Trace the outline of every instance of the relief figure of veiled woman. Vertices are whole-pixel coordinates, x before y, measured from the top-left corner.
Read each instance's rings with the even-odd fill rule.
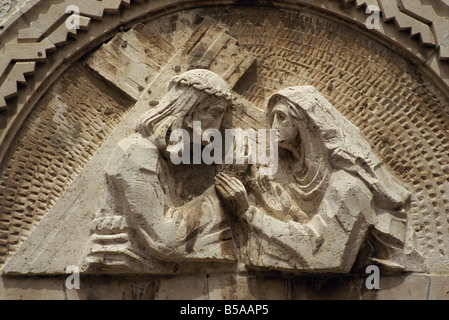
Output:
[[[256,170],[252,177],[253,182],[247,189],[237,177],[223,172],[216,179],[216,188],[233,212],[241,221],[245,235],[242,256],[250,266],[325,272],[349,272],[353,266],[362,244],[368,239],[374,240],[384,253],[374,261],[394,269],[403,269],[403,251],[406,233],[406,213],[410,203],[410,193],[385,167],[375,155],[356,127],[346,119],[312,86],[298,86],[281,90],[270,98],[267,110],[267,117],[270,128],[278,130],[279,156],[279,169],[274,176],[260,176]]]

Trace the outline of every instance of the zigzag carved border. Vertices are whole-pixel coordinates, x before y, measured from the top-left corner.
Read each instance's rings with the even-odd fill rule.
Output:
[[[399,30],[409,30],[411,36],[419,36],[422,44],[426,46],[433,46],[438,48],[440,60],[449,60],[449,1],[445,0],[436,0],[429,4],[424,4],[422,0],[343,0],[344,3],[354,3],[358,8],[372,6],[376,6],[382,14],[384,22],[393,21]]]

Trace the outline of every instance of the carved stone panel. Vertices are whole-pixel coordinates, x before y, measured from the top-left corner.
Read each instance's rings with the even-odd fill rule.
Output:
[[[340,23],[310,12],[271,9],[227,7],[187,10],[134,24],[131,29],[124,28],[68,71],[81,73],[76,88],[61,96],[63,87],[57,85],[41,101],[41,107],[29,117],[11,155],[11,163],[27,163],[27,153],[72,155],[79,150],[83,162],[60,160],[60,167],[45,157],[34,157],[36,172],[20,174],[20,169],[12,164],[3,171],[1,187],[12,191],[15,181],[26,180],[30,196],[9,192],[0,203],[15,212],[12,217],[1,221],[6,245],[1,253],[3,274],[51,275],[64,273],[67,266],[79,266],[84,274],[128,274],[227,273],[242,270],[294,273],[350,273],[372,263],[381,266],[384,272],[447,272],[449,235],[448,228],[448,137],[447,96],[410,63],[386,47]],[[239,164],[237,152],[226,153],[227,133],[244,130],[245,161]],[[217,158],[230,156],[231,162],[195,163],[195,151],[202,155],[213,145]],[[271,171],[260,161],[250,162],[253,143],[271,155]],[[21,74],[32,74],[35,62],[15,63]],[[32,150],[27,140],[48,143],[48,148]],[[53,194],[47,204],[39,198],[43,189]],[[178,163],[172,160],[187,150],[194,152]],[[50,123],[52,135],[39,132],[45,128],[42,121]],[[261,133],[276,134],[276,139],[266,138],[261,144]],[[200,138],[213,133],[215,139],[207,141]],[[67,104],[71,97],[79,99],[79,103]],[[239,141],[234,135],[231,139],[237,145]]]

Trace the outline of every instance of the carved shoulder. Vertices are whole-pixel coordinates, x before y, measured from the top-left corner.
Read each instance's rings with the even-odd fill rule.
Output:
[[[124,139],[119,142],[112,155],[106,168],[106,175],[113,176],[120,174],[131,174],[142,169],[146,171],[157,173],[159,160],[159,152],[156,146],[150,141],[137,134]]]
[[[372,193],[363,181],[358,177],[342,169],[341,169],[334,172],[331,177],[329,184],[329,191],[341,197],[352,196],[359,198],[363,197],[367,199],[372,199]]]
[[[352,216],[356,216],[362,214],[371,221],[373,194],[363,181],[356,176],[349,173],[344,170],[338,170],[332,174],[329,185],[324,198],[326,205],[329,208],[326,211],[329,216],[346,214],[350,214]]]

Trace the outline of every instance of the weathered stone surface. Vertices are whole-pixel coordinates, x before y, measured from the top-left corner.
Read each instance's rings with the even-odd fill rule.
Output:
[[[31,1],[29,0],[3,0],[0,5],[0,22],[8,16],[20,9],[20,7],[24,5],[26,3]]]
[[[431,276],[430,279],[429,290],[427,295],[427,299],[430,300],[449,300],[449,277],[445,276]]]
[[[66,297],[63,280],[50,278],[48,279],[20,278],[8,278],[2,277],[0,280],[0,300],[64,300]]]
[[[155,290],[154,299],[157,300],[167,300],[171,299],[180,300],[203,300],[207,299],[207,280],[205,275],[193,275],[191,276],[188,275],[184,276],[177,276],[169,278],[164,278],[160,280],[159,285]],[[150,289],[146,288],[146,295],[153,287],[153,283],[149,284]]]
[[[4,275],[26,274],[36,277],[1,277],[0,297],[21,299],[29,297],[83,299],[269,299],[447,299],[447,273],[449,269],[448,142],[447,92],[448,24],[449,7],[446,1],[300,1],[308,9],[275,5],[269,8],[216,7],[172,12],[153,17],[149,13],[162,12],[173,2],[135,2],[115,0],[95,2],[80,0],[81,29],[64,29],[65,1],[47,6],[36,0],[1,23],[0,96],[0,266]],[[195,118],[210,121],[215,129],[277,129],[280,134],[278,171],[269,177],[254,165],[178,167],[169,161],[170,147],[161,143],[178,124],[193,136]],[[313,10],[332,12],[363,26],[366,5],[379,5],[385,22],[377,29],[363,34],[342,20],[332,21]],[[83,274],[94,273],[77,292],[58,287],[64,280],[40,275],[62,274],[68,265],[82,266]],[[381,266],[381,289],[368,291],[359,272],[369,263]],[[48,89],[65,67],[98,45],[96,49]],[[203,112],[183,114],[193,100]],[[104,274],[133,274],[128,278],[109,278]],[[165,124],[156,130],[150,125],[154,119]],[[224,109],[222,114],[213,114],[213,107]],[[230,106],[219,106],[223,96]],[[188,288],[188,293],[178,291],[178,286]],[[320,274],[306,276],[304,271]],[[204,81],[204,74],[214,75]]]
[[[105,193],[104,172],[102,164],[111,156],[119,139],[130,135],[136,126],[136,121],[147,111],[150,99],[164,99],[169,104],[171,96],[178,97],[178,93],[171,92],[164,98],[164,92],[168,92],[168,85],[170,78],[177,75],[174,66],[184,59],[188,59],[190,47],[185,45],[186,55],[181,52],[176,53],[158,76],[145,88],[144,93],[133,110],[121,124],[122,130],[115,130],[117,136],[111,135],[110,139],[101,148],[106,155],[99,153],[90,161],[90,169],[85,170],[85,175],[80,176],[61,202],[54,209],[54,214],[49,214],[23,247],[17,257],[23,257],[18,260],[13,259],[8,263],[10,267],[5,267],[3,272],[22,273],[45,273],[54,274],[62,273],[67,265],[74,265],[81,266],[85,263],[84,256],[89,248],[84,245],[72,245],[66,248],[71,254],[59,250],[56,244],[60,242],[71,243],[82,243],[89,238],[90,229],[89,224],[95,217],[95,211],[101,211],[102,202],[98,200],[104,198]],[[231,87],[243,76],[252,63],[244,64],[251,60],[249,54],[247,59],[242,59],[245,55],[245,51],[231,46],[234,40],[227,36],[231,49],[224,48],[224,52],[231,50],[227,62],[211,60],[207,63],[214,63],[214,68],[220,68]],[[150,267],[135,266],[137,271],[166,273],[178,267],[174,265],[167,267],[157,261],[147,262],[139,261],[145,265],[150,263]],[[80,199],[76,194],[82,185],[87,184],[91,187],[89,195],[92,200]],[[226,98],[230,102],[230,93],[221,93],[212,87],[206,90],[205,98],[209,94],[216,95],[218,100]],[[232,244],[223,244],[219,250],[224,252],[223,257],[217,259],[232,260],[228,252],[232,252]],[[39,256],[44,253],[40,258],[31,261],[21,260],[28,254],[24,252],[34,252]],[[61,224],[65,226],[61,229],[48,232],[49,227]],[[207,32],[213,25],[206,24],[203,31]],[[203,43],[199,38],[192,49]],[[166,54],[166,49],[160,47],[161,55]],[[53,256],[51,265],[47,259],[49,255]],[[161,104],[157,106],[156,111],[165,107]],[[235,58],[235,64],[227,64]],[[201,83],[197,90],[202,93]],[[223,239],[230,237],[223,233]],[[181,77],[178,81],[187,81]],[[182,109],[180,104],[178,109],[185,113]],[[93,175],[97,175],[98,179],[93,179]],[[189,180],[184,174],[183,180]],[[92,185],[88,180],[96,182]],[[109,55],[102,49],[103,54]],[[140,159],[145,161],[144,155]],[[222,237],[218,233],[216,237]],[[193,42],[188,39],[187,43]],[[105,78],[109,81],[114,79]],[[90,207],[93,203],[95,208]],[[189,92],[186,96],[193,94]],[[223,48],[223,44],[218,47]],[[236,64],[240,68],[235,68]],[[76,184],[81,184],[77,188]]]
[[[360,297],[361,280],[359,276],[351,276],[309,277],[305,276],[297,277],[293,277],[289,279],[290,293],[290,299],[295,300],[358,300]]]
[[[66,299],[69,300],[134,300],[138,299],[137,294],[135,281],[124,278],[105,277],[101,278],[96,278],[82,277],[80,280],[80,285],[79,289],[73,289],[65,288]]]
[[[172,45],[161,38],[153,35],[149,29],[142,24],[140,24],[133,28],[132,32],[124,32],[119,34],[111,41],[110,41],[88,59],[87,65],[95,71],[107,81],[111,82],[136,101],[148,86],[158,75],[161,70],[168,62],[176,50]]]
[[[29,117],[27,127],[33,128],[22,135],[23,147],[17,153],[12,156],[11,163],[3,172],[6,185],[3,190],[1,200],[2,214],[17,220],[12,232],[16,236],[10,241],[3,242],[0,250],[2,257],[9,250],[15,250],[22,239],[27,238],[35,226],[30,216],[31,211],[37,217],[43,217],[75,178],[97,149],[120,121],[130,105],[129,100],[114,93],[108,86],[97,79],[80,64],[71,67],[71,72],[60,78],[58,85],[48,92],[42,103],[45,107]],[[33,183],[15,183],[20,178],[26,180],[34,179]],[[27,194],[26,199],[20,200],[13,194]],[[77,230],[67,226],[69,232]],[[18,228],[19,221],[23,222],[22,227]],[[54,246],[55,253],[59,250],[58,246]],[[71,261],[70,265],[76,264],[77,260]],[[7,186],[12,184],[16,185],[11,189]],[[88,129],[84,120],[90,124]],[[62,270],[68,266],[64,263]],[[19,214],[25,211],[29,214]]]
[[[362,286],[361,295],[361,299],[366,300],[426,300],[428,296],[430,276],[420,275],[404,275],[402,276],[389,276],[381,277],[380,282],[380,290],[367,290],[365,286]]]
[[[210,300],[286,300],[288,297],[288,290],[287,279],[281,277],[263,276],[241,275],[212,275],[208,277],[208,287],[209,291],[208,296]]]
[[[119,142],[106,168],[106,180],[108,184],[103,206],[92,222],[92,235],[86,253],[86,268],[92,268],[96,264],[124,265],[131,270],[148,267],[149,272],[153,271],[152,258],[156,258],[162,261],[227,261],[235,259],[231,235],[226,216],[220,205],[220,201],[213,189],[214,168],[203,168],[203,177],[197,177],[196,196],[186,197],[185,180],[175,174],[180,171],[168,160],[163,157],[174,145],[166,141],[167,132],[179,130],[193,130],[193,123],[198,120],[202,125],[201,130],[219,130],[225,110],[231,103],[231,95],[227,83],[213,72],[203,69],[193,69],[174,78],[170,83],[170,90],[158,106],[144,114],[137,125],[137,133]],[[184,177],[188,172],[189,164],[182,164]],[[128,203],[127,208],[123,207],[123,203]],[[191,118],[190,122],[186,122],[185,118]]]
[[[249,266],[327,272],[349,272],[371,225],[375,227],[373,235],[384,247],[386,256],[375,261],[393,269],[407,269],[407,260],[396,248],[405,244],[406,217],[404,209],[410,196],[409,192],[381,166],[379,159],[374,155],[356,128],[345,119],[311,86],[285,88],[274,95],[268,102],[267,112],[271,128],[278,131],[280,157],[277,172],[271,175],[248,173],[251,184],[245,185],[246,181],[224,173],[218,174],[217,189],[232,210],[232,220],[243,219],[242,225],[231,226],[234,235],[243,232],[240,253],[241,257]],[[384,211],[382,215],[376,214],[378,204]],[[413,263],[420,264],[419,254],[415,258]],[[248,200],[252,192],[256,204]],[[396,211],[394,218],[387,210]]]
[[[219,130],[224,113],[232,100],[228,85],[216,74],[204,69],[194,69],[174,78],[170,83],[168,92],[158,106],[144,114],[137,126],[137,133],[119,142],[105,168],[106,180],[103,205],[91,223],[91,237],[81,257],[76,254],[78,246],[66,248],[71,253],[57,259],[43,245],[33,248],[39,242],[31,240],[50,233],[51,226],[62,222],[42,222],[31,237],[2,270],[6,273],[59,273],[62,269],[49,267],[47,261],[52,260],[68,265],[83,265],[83,271],[108,272],[107,265],[119,272],[167,272],[163,262],[203,261],[240,261],[254,267],[321,272],[349,272],[370,229],[373,243],[378,240],[383,247],[382,257],[377,257],[374,251],[372,259],[387,268],[403,270],[408,268],[407,253],[402,251],[405,241],[406,217],[404,209],[410,196],[409,192],[386,171],[356,128],[348,121],[312,86],[289,87],[273,95],[268,104],[268,121],[272,129],[277,130],[280,150],[281,159],[275,164],[276,170],[268,175],[245,170],[252,185],[243,186],[247,180],[233,176],[231,172],[211,172],[209,179],[203,175],[203,185],[198,184],[199,192],[186,198],[182,188],[184,180],[176,180],[176,167],[171,166],[173,146],[166,141],[167,132],[179,130],[192,134],[195,144],[195,120],[199,125],[199,142],[205,130]],[[73,222],[65,218],[64,226],[74,233]],[[29,264],[26,251],[40,257]],[[163,158],[164,152],[170,154],[170,161]],[[226,201],[222,208],[218,194]],[[86,230],[79,229],[75,233],[86,234]],[[248,195],[255,199],[250,205]],[[377,206],[384,211],[379,215]],[[287,180],[292,175],[296,180]],[[190,152],[187,161],[190,166]]]

